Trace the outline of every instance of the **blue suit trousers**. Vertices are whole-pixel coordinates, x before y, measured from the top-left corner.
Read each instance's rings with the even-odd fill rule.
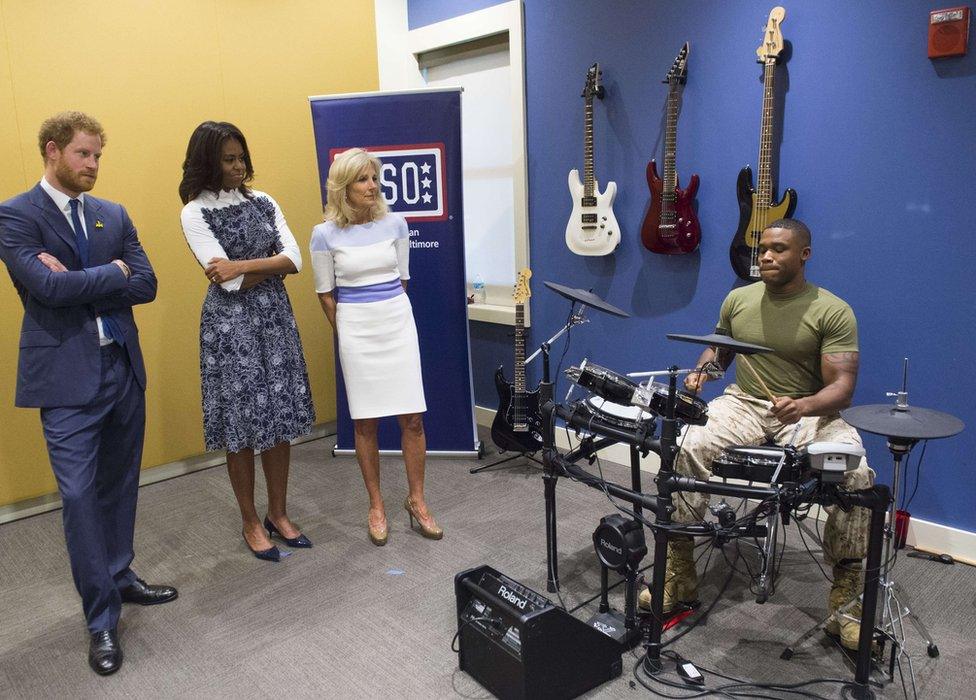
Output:
[[[95,398],[84,406],[41,408],[41,419],[53,471],[57,480],[63,506],[63,526],[74,583],[81,597],[88,628],[92,632],[116,627],[121,611],[120,590],[133,583],[136,577],[130,567],[134,556],[133,541],[139,474],[142,455],[145,421],[145,395],[135,377],[124,349],[113,343],[101,348],[101,382]]]

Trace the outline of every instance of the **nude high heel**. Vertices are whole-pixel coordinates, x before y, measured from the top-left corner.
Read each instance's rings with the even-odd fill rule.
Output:
[[[436,540],[442,539],[443,535],[443,529],[438,526],[429,512],[424,516],[421,515],[417,507],[409,497],[405,500],[404,506],[410,517],[411,529],[413,529],[415,519],[419,527],[420,533],[426,538]]]
[[[382,546],[386,544],[388,540],[388,526],[385,513],[382,522],[375,526],[373,524],[369,518],[369,514],[367,517],[368,533],[369,538],[374,545],[378,546]]]

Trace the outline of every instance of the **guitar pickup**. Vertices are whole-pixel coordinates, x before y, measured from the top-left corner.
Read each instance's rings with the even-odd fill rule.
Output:
[[[586,224],[596,224],[598,220],[596,213],[590,213],[588,214],[581,214],[581,223]]]
[[[517,423],[512,425],[512,430],[516,432],[527,432],[529,428],[528,423]]]
[[[663,224],[659,226],[660,231],[661,230],[672,231],[676,229],[676,225],[674,224]]]
[[[581,206],[586,207],[597,207],[597,199],[594,195],[589,197],[581,197]]]

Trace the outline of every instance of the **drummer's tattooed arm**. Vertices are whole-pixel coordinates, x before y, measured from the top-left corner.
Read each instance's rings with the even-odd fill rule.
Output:
[[[794,399],[783,398],[777,399],[773,406],[772,411],[777,418],[785,423],[793,423],[805,416],[820,416],[833,414],[851,405],[857,377],[859,358],[859,352],[824,353],[821,357],[821,371],[825,386],[816,394],[806,397]]]
[[[822,362],[828,363],[840,372],[853,374],[855,382],[859,364],[859,352],[841,352],[839,353],[831,353],[822,355]],[[826,374],[824,378],[826,382]]]

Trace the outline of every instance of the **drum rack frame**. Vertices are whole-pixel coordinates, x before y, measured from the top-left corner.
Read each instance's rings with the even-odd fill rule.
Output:
[[[679,423],[675,416],[678,366],[669,367],[668,397],[665,413],[661,418],[661,435],[659,439],[634,434],[605,422],[586,417],[553,401],[553,386],[549,374],[548,349],[544,345],[543,379],[540,385],[540,402],[543,421],[543,477],[546,515],[547,591],[556,592],[559,586],[555,486],[560,476],[571,477],[654,514],[654,563],[651,589],[652,597],[651,622],[643,665],[644,671],[652,675],[662,672],[663,599],[668,541],[674,509],[672,494],[679,492],[695,492],[743,498],[763,499],[785,493],[784,486],[756,487],[700,480],[679,475],[674,471]],[[869,682],[884,540],[885,516],[892,497],[886,485],[849,492],[813,479],[806,483],[795,485],[791,497],[797,501],[839,506],[845,509],[859,506],[870,509],[869,541],[863,595],[863,606],[854,682],[849,688],[855,698],[874,698]],[[596,477],[574,463],[580,459],[587,458],[602,448],[621,441],[642,452],[653,451],[660,457],[656,497],[645,494],[638,488],[628,489]],[[576,428],[583,428],[603,436],[565,455],[560,455],[555,445],[555,422],[557,418]],[[716,531],[711,525],[682,525],[682,531],[697,536],[712,536]]]

